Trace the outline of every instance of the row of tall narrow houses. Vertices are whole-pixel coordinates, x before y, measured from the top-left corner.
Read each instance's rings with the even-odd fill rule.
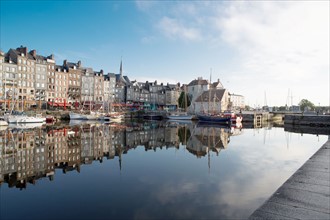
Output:
[[[62,65],[56,64],[54,55],[44,56],[38,55],[36,50],[28,51],[28,48],[22,46],[15,49],[11,49],[6,53],[0,51],[0,104],[1,108],[8,108],[15,105],[15,109],[24,109],[32,107],[47,108],[47,106],[58,107],[90,108],[101,107],[107,109],[111,105],[119,107],[160,109],[176,109],[178,105],[178,99],[184,87],[179,84],[166,84],[154,82],[143,82],[131,81],[128,77],[123,75],[123,66],[121,61],[120,65],[119,74],[111,73],[106,74],[103,70],[95,71],[89,67],[83,67],[81,61],[75,63],[64,60]],[[233,95],[233,101],[230,100],[230,95],[218,79],[218,82],[211,83],[201,77],[192,81],[187,86],[187,92],[191,98],[192,103],[190,107],[190,111],[195,112],[207,109],[219,109],[223,110],[238,104],[240,109],[244,107],[244,97],[239,95]]]

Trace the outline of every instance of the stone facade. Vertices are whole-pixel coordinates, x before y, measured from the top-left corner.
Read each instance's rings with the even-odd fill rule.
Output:
[[[56,65],[54,56],[52,55],[45,57],[37,54],[36,49],[28,52],[28,48],[22,46],[15,49],[11,49],[6,53],[1,52],[0,57],[0,78],[2,79],[0,85],[0,95],[2,102],[2,109],[4,106],[4,100],[15,100],[16,109],[22,109],[34,106],[45,107],[45,103],[55,106],[54,103],[62,103],[66,102],[68,106],[73,106],[78,109],[85,102],[106,106],[108,110],[112,104],[122,107],[126,107],[160,109],[174,110],[178,108],[178,99],[182,91],[180,84],[166,84],[154,82],[143,82],[131,81],[128,77],[123,75],[123,66],[121,61],[119,74],[110,73],[104,76],[103,70],[95,71],[91,68],[82,67],[81,61],[75,63],[64,60],[62,65]],[[200,77],[187,85],[187,91],[193,103],[202,93],[211,89],[219,90],[224,89],[220,80],[211,84],[206,80]],[[236,106],[235,96],[232,96],[231,102],[233,106]],[[221,108],[224,109],[223,105],[221,103]]]

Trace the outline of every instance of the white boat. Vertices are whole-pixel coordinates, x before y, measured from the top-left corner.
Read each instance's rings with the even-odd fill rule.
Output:
[[[87,120],[98,120],[101,116],[102,118],[102,114],[98,112],[96,112],[90,111],[89,114],[86,114]]]
[[[105,115],[103,118],[104,121],[107,122],[120,122],[124,120],[124,115],[120,114],[111,114],[109,115]]]
[[[39,127],[41,127],[46,123],[44,122],[39,122],[35,123],[16,123],[18,124],[13,123],[9,124],[8,128],[9,126],[9,128],[20,129],[31,129]]]
[[[84,114],[83,114],[72,112],[69,113],[70,120],[87,120],[87,116]]]
[[[179,112],[172,112],[167,115],[168,120],[169,119],[176,120],[192,120],[193,116],[193,115],[187,113],[187,106],[188,102],[186,92],[187,94],[186,89],[186,85],[184,88],[184,99],[185,111],[183,112],[177,111]],[[178,105],[179,107],[179,102]]]
[[[98,120],[102,115],[100,113],[96,112],[84,113],[80,113],[70,112],[69,115],[70,116],[70,120]]]
[[[230,117],[231,118],[231,122],[234,123],[241,123],[243,119],[242,115],[238,114],[237,114],[233,111],[224,111],[223,115],[227,117]]]
[[[8,126],[8,122],[6,121],[5,121],[4,117],[0,117],[0,127],[3,127]]]
[[[168,119],[179,120],[192,120],[193,116],[194,115],[190,115],[184,112],[179,113],[181,112],[177,113],[174,113],[167,115]]]
[[[18,124],[21,123],[42,123],[46,121],[46,118],[39,115],[33,116],[27,116],[25,113],[25,112],[12,111],[10,114],[6,114],[5,113],[4,118],[9,124],[14,123]]]

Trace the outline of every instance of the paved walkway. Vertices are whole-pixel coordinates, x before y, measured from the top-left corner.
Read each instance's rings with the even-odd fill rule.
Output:
[[[268,200],[249,217],[250,220],[255,219],[297,219],[320,220],[330,220],[330,138],[309,160],[286,181]]]

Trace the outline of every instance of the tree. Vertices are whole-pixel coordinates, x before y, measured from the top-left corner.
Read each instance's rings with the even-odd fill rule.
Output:
[[[315,109],[315,105],[313,103],[306,99],[302,99],[299,103],[298,105],[299,105],[301,110],[303,111],[307,108],[308,109],[313,110]]]
[[[181,93],[179,97],[178,102],[180,108],[185,108],[185,100],[188,100],[187,101],[187,107],[191,105],[191,103],[190,99],[189,94],[184,93],[186,92],[181,92]],[[186,99],[185,99],[185,95],[186,95]]]

